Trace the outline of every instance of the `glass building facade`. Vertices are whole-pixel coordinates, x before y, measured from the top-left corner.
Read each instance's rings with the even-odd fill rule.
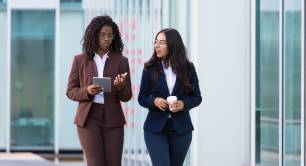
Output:
[[[0,4],[6,4],[6,0],[0,0]]]
[[[11,49],[11,76],[11,145],[11,149],[33,149],[40,148],[52,150],[54,145],[54,72],[55,42],[55,11],[49,10],[51,11],[45,10],[41,11],[37,10],[33,11],[25,10],[13,10],[12,13]]]
[[[256,3],[256,163],[269,166],[276,165],[293,166],[302,164],[302,152],[303,148],[301,139],[303,132],[302,127],[303,123],[303,114],[301,96],[303,96],[301,82],[303,76],[301,75],[302,67],[302,40],[304,40],[302,33],[302,4],[300,0],[272,0],[257,0]]]

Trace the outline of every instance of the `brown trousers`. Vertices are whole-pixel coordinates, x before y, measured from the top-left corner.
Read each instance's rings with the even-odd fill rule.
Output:
[[[124,130],[123,126],[112,128],[108,128],[104,126],[105,119],[104,112],[105,112],[103,104],[99,104],[93,103],[88,116],[85,123],[84,127],[77,126],[77,129],[80,142],[87,161],[87,166],[121,166],[122,152],[123,148]]]

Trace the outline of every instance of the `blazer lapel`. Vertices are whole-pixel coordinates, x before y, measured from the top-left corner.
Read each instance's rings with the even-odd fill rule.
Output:
[[[96,64],[94,60],[90,60],[89,64],[90,62],[90,69],[91,69],[89,73],[90,73],[91,76],[96,77],[98,76],[98,73]]]
[[[161,83],[163,90],[164,91],[166,96],[170,96],[169,90],[168,87],[166,80],[166,78],[164,72],[163,72],[160,78]]]
[[[93,80],[93,77],[97,77],[98,75],[98,73],[96,65],[94,60],[88,60],[88,65],[87,69],[88,73],[88,78],[86,75],[86,77],[84,77],[89,79],[89,84],[92,84]]]
[[[176,78],[175,84],[173,90],[171,94],[171,96],[175,94],[176,94],[176,92],[179,86],[178,84],[179,84],[178,78]]]

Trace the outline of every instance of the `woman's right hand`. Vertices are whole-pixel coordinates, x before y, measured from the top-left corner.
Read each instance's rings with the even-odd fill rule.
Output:
[[[95,85],[93,84],[87,87],[87,89],[88,94],[89,94],[93,96],[101,92],[102,92],[103,88],[98,85]]]
[[[154,105],[160,109],[160,110],[165,111],[166,108],[168,108],[168,104],[167,100],[166,100],[162,98],[155,98],[154,101]]]

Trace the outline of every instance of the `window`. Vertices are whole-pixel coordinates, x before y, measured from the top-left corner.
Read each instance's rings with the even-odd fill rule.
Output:
[[[81,0],[61,0],[61,3],[81,3],[83,1]]]
[[[80,9],[82,4],[82,0],[60,0],[61,4],[61,7],[64,9]]]
[[[274,0],[272,4],[270,0],[257,0],[257,5],[256,14],[257,18],[256,23],[256,137],[256,162],[265,165],[279,165],[279,120],[279,60],[279,19],[280,15],[279,10],[279,0]]]
[[[7,2],[7,0],[0,0],[0,10],[1,8],[1,7],[5,7]]]
[[[296,165],[300,165],[301,161],[301,0],[256,0],[256,163],[262,165],[282,165],[287,166]]]
[[[12,10],[12,17],[11,56],[11,146],[12,150],[31,150],[35,149],[52,150],[54,142],[54,107],[54,51],[55,43],[54,39],[55,33],[55,11],[51,11],[45,10],[41,11],[37,10],[33,11],[29,10]]]
[[[284,114],[283,127],[284,125],[283,134],[283,140],[284,166],[300,165],[301,161],[301,0],[284,0],[284,54],[283,78],[284,82],[284,103],[283,110]]]

